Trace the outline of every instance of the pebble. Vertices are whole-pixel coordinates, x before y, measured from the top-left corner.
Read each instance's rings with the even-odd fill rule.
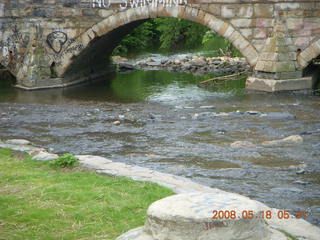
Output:
[[[305,169],[301,169],[297,171],[296,170],[296,174],[304,174],[305,173]]]
[[[122,123],[118,120],[116,121],[114,121],[113,124],[116,125],[120,125]]]

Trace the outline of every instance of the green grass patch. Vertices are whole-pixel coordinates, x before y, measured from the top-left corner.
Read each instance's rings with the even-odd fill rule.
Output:
[[[52,167],[59,168],[72,168],[78,166],[79,166],[79,160],[73,155],[69,153],[67,153],[50,162],[50,164]]]
[[[146,218],[146,211],[150,203],[174,193],[170,190],[152,183],[131,181],[125,178],[100,175],[78,167],[70,169],[53,169],[48,162],[41,162],[33,161],[29,155],[13,151],[9,149],[0,149],[0,239],[10,240],[15,239],[47,239],[114,239],[122,233],[130,229],[143,225]]]

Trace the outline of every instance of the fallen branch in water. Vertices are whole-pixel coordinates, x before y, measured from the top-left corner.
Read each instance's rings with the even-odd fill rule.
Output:
[[[207,85],[210,83],[214,84],[215,85],[223,85],[224,83],[220,82],[222,83],[219,83],[214,81],[223,80],[236,80],[238,79],[234,77],[236,77],[248,72],[249,71],[241,71],[243,72],[239,72],[235,74],[222,76],[211,78],[201,82],[197,84],[199,87]]]

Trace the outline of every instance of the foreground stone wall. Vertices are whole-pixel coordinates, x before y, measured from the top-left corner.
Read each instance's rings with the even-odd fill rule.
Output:
[[[0,64],[7,68],[17,77],[18,85],[31,88],[35,87],[64,86],[85,78],[90,74],[97,74],[105,65],[101,63],[124,35],[148,18],[163,17],[178,17],[201,23],[209,27],[232,42],[243,54],[253,69],[260,62],[257,72],[273,73],[270,75],[257,77],[273,78],[274,73],[285,71],[290,73],[280,78],[295,77],[301,77],[301,71],[311,60],[320,55],[320,2],[305,0],[255,0],[197,0],[189,1],[186,7],[183,1],[179,6],[168,6],[170,2],[156,6],[142,4],[136,8],[118,9],[121,1],[115,2],[108,8],[92,8],[92,0],[4,0],[0,5]],[[290,58],[274,55],[264,49],[267,41],[275,35],[279,28],[283,33],[283,38],[290,51]],[[286,63],[294,67],[283,70],[278,67]],[[129,27],[121,27],[129,23],[133,24]],[[265,53],[262,59],[260,53]],[[274,28],[278,25],[283,27]]]

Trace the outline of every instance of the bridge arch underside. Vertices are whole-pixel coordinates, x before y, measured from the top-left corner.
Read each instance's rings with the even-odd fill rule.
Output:
[[[14,75],[0,63],[0,85],[4,83],[7,84],[14,85],[16,83],[16,79]]]
[[[74,81],[78,78],[85,78],[90,75],[94,76],[107,70],[107,60],[113,50],[118,44],[124,36],[131,32],[135,27],[152,18],[167,17],[179,18],[199,23],[211,29],[221,36],[229,40],[243,55],[251,66],[254,67],[257,61],[258,55],[257,51],[246,38],[241,35],[232,25],[204,11],[190,7],[181,6],[169,8],[155,8],[153,11],[151,7],[144,7],[129,9],[125,11],[112,15],[96,24],[79,36],[74,44],[83,46],[82,50],[75,54],[65,55],[60,66],[57,69],[58,74],[66,79],[63,81]]]
[[[137,21],[126,24],[110,31],[104,35],[95,37],[78,55],[72,58],[70,63],[63,72],[62,75],[66,84],[69,81],[73,82],[82,81],[80,82],[93,80],[102,76],[109,74],[107,73],[114,70],[110,63],[110,57],[114,49],[125,36],[133,31],[137,27],[147,20],[137,20]]]

